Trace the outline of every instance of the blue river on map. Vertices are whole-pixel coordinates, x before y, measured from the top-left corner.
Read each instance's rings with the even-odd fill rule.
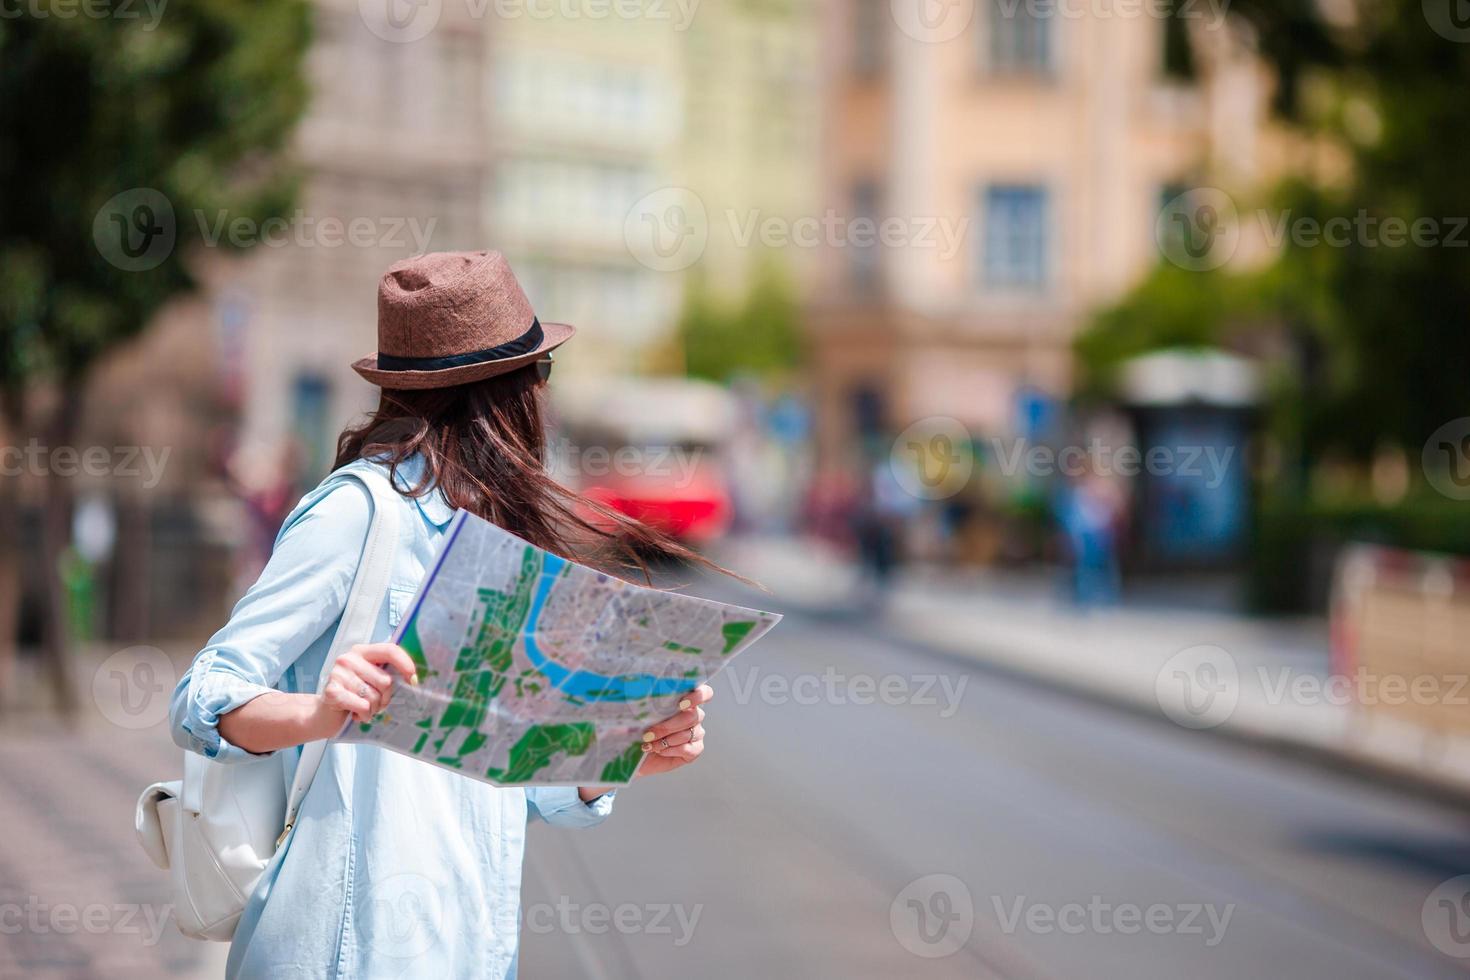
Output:
[[[612,677],[582,670],[572,671],[549,658],[539,650],[535,634],[545,602],[567,562],[561,557],[546,552],[522,639],[528,658],[547,677],[554,687],[563,693],[585,701],[627,701],[659,696],[687,693],[693,686],[688,678],[663,678],[652,675],[635,674]]]

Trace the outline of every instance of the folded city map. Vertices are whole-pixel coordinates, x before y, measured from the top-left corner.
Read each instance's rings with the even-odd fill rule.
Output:
[[[677,712],[681,697],[710,678],[780,621],[776,614],[636,585],[541,550],[489,522],[461,510],[447,529],[445,546],[393,638],[418,664],[419,685],[397,684],[386,708],[367,724],[351,724],[339,739],[376,744],[497,785],[625,785],[643,761],[643,734],[650,725]]]

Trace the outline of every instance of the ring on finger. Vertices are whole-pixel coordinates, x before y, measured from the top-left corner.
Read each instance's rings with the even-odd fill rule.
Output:
[[[365,700],[371,701],[371,691],[369,687],[366,683],[361,683],[359,687],[359,695]]]

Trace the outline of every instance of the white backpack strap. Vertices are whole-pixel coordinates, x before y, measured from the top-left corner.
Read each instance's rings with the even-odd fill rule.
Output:
[[[338,657],[353,645],[369,642],[389,586],[393,560],[398,544],[399,514],[398,495],[383,474],[374,469],[340,473],[342,477],[357,481],[369,494],[372,510],[371,523],[359,566],[317,684],[318,693],[323,688]],[[278,849],[292,829],[300,806],[316,775],[328,744],[328,739],[304,744],[287,799],[283,832],[277,842]]]

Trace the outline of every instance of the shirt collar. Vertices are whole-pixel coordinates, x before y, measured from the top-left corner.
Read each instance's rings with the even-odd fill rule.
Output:
[[[453,518],[455,511],[451,508],[438,487],[432,485],[423,495],[412,498],[425,518],[437,527],[444,527]],[[417,486],[423,477],[426,465],[422,454],[415,453],[396,467],[396,482],[399,488],[406,492]]]

